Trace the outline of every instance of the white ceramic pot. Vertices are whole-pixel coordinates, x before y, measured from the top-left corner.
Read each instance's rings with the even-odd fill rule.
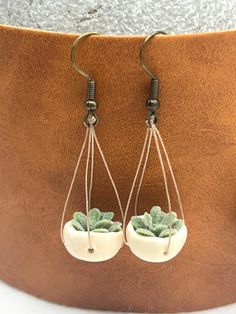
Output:
[[[158,263],[167,261],[175,257],[180,251],[183,247],[185,243],[187,236],[187,228],[185,224],[176,234],[171,236],[171,242],[168,256],[164,254],[166,250],[168,245],[169,237],[164,238],[143,236],[137,233],[134,229],[131,220],[127,226],[126,233],[127,241],[130,248],[133,253],[134,254],[141,259],[148,262],[153,262]]]
[[[88,250],[88,233],[84,231],[77,231],[72,225],[70,221],[65,224],[63,230],[64,244],[69,253],[76,258],[84,261],[95,262],[99,262],[104,261],[110,259],[115,256],[123,245],[123,231],[116,232],[100,233],[91,231],[90,234],[91,238],[91,242],[94,252],[90,253]]]

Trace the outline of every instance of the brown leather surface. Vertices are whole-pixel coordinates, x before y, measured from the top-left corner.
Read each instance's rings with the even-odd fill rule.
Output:
[[[146,59],[161,81],[160,96],[159,125],[171,159],[182,197],[189,233],[187,242],[182,252],[172,261],[162,264],[145,263],[134,256],[124,247],[114,259],[103,263],[87,263],[76,260],[66,252],[59,238],[60,215],[84,134],[83,119],[85,112],[86,81],[74,71],[69,62],[70,47],[77,35],[32,30],[1,26],[0,31],[0,142],[0,192],[1,198],[0,227],[0,278],[14,286],[42,298],[56,302],[79,307],[123,311],[167,312],[190,311],[218,306],[236,301],[236,104],[236,31],[196,34],[159,36],[152,40],[146,51]],[[146,128],[144,119],[146,114],[145,102],[149,94],[150,79],[139,65],[139,49],[144,36],[95,36],[85,41],[79,53],[83,67],[97,80],[97,92],[99,123],[97,133],[120,192],[123,204],[126,202],[139,156]],[[148,209],[155,204],[166,206],[163,182],[156,155],[153,148],[142,191],[139,210]],[[115,197],[100,159],[96,154],[96,173],[93,205],[105,210],[118,210]],[[83,164],[71,200],[67,220],[75,209],[84,209]]]

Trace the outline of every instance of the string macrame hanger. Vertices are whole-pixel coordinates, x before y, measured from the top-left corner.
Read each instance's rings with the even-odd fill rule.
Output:
[[[149,156],[152,143],[154,142],[160,165],[164,182],[165,190],[168,206],[168,210],[169,214],[172,210],[171,200],[166,172],[163,157],[163,153],[167,164],[173,183],[178,202],[179,208],[183,222],[185,222],[183,208],[178,187],[169,157],[160,132],[157,127],[157,110],[160,105],[157,96],[159,88],[159,81],[153,73],[149,69],[144,62],[144,50],[149,40],[157,34],[161,34],[165,35],[167,33],[159,31],[145,38],[141,48],[140,54],[140,58],[141,64],[144,69],[151,77],[151,87],[150,96],[146,103],[146,106],[148,110],[146,121],[147,129],[141,153],[135,175],[128,198],[127,204],[125,210],[123,223],[124,229],[126,225],[127,215],[129,210],[132,197],[134,193],[136,184],[137,184],[137,187],[134,199],[135,199],[134,206],[134,214],[137,215],[137,210],[139,197],[142,184]],[[168,256],[169,252],[171,243],[171,237],[172,224],[170,224],[169,229],[168,243],[166,249],[163,254]],[[124,241],[126,245],[129,245],[126,238],[126,236],[124,233]]]
[[[102,149],[96,134],[95,128],[98,122],[98,118],[96,112],[97,107],[97,103],[95,99],[95,86],[96,88],[95,80],[91,78],[88,74],[81,70],[77,63],[75,61],[75,49],[80,41],[85,38],[91,35],[100,35],[97,33],[87,33],[79,37],[78,37],[72,46],[71,51],[71,62],[74,67],[80,74],[86,78],[88,82],[87,93],[87,99],[85,104],[87,111],[84,121],[84,125],[86,126],[86,130],[84,139],[77,161],[72,178],[68,191],[62,213],[60,227],[60,236],[63,243],[65,244],[65,240],[63,234],[63,229],[68,205],[71,194],[82,158],[85,153],[87,147],[85,170],[84,184],[85,190],[85,206],[87,219],[88,251],[89,253],[93,253],[94,249],[91,237],[91,233],[89,219],[89,211],[91,208],[92,191],[93,187],[94,169],[94,161],[95,149],[97,149],[99,153],[113,188],[115,193],[121,215],[123,222],[124,216],[123,209],[117,189],[106,160]]]

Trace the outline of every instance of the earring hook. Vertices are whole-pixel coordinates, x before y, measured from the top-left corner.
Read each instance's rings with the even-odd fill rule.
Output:
[[[93,32],[88,32],[90,33],[86,33],[78,37],[74,42],[71,48],[70,57],[70,59],[71,63],[77,72],[83,76],[89,81],[91,81],[93,80],[91,76],[82,70],[78,64],[75,60],[75,51],[78,45],[81,41],[82,40],[92,35],[100,35],[99,33]]]
[[[160,107],[160,103],[157,97],[159,88],[159,81],[157,78],[151,71],[144,61],[144,51],[146,46],[150,39],[159,34],[165,35],[167,34],[163,31],[158,31],[146,37],[142,44],[140,51],[140,62],[143,68],[151,77],[151,81],[150,96],[148,100],[146,102],[146,106],[148,110],[148,112],[146,118],[146,123],[149,128],[150,128],[155,124],[157,123],[158,119],[157,113],[157,109]]]
[[[165,35],[167,35],[168,34],[163,31],[158,31],[146,37],[141,47],[140,54],[140,62],[143,68],[154,80],[158,78],[151,72],[151,71],[147,65],[145,64],[144,59],[144,51],[146,46],[150,39],[151,39],[156,35],[160,34]]]
[[[95,99],[95,93],[96,83],[95,81],[90,75],[83,71],[75,60],[75,50],[78,45],[81,41],[82,40],[92,35],[101,35],[98,33],[94,32],[90,32],[82,35],[77,38],[74,42],[71,47],[70,58],[71,63],[77,72],[87,79],[88,83],[87,88],[87,99],[85,103],[86,109],[87,109],[87,113],[84,119],[84,123],[86,127],[90,127],[91,125],[96,126],[98,122],[98,118],[95,112],[97,108],[97,103]]]

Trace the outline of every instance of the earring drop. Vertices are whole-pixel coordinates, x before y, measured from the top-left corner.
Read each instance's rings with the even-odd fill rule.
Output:
[[[149,69],[144,62],[144,50],[149,40],[158,34],[166,35],[166,33],[159,31],[145,38],[140,51],[140,61],[143,68],[151,77],[151,89],[150,98],[147,100],[146,105],[148,112],[146,119],[147,130],[140,158],[126,206],[123,223],[123,228],[125,228],[127,215],[132,197],[138,177],[139,181],[136,193],[134,207],[134,215],[129,222],[126,229],[126,235],[125,242],[136,256],[145,261],[158,263],[167,261],[173,258],[180,252],[184,245],[187,237],[187,228],[185,224],[183,209],[178,188],[170,161],[163,141],[160,132],[157,127],[157,110],[160,105],[157,97],[159,86],[159,81],[153,73]],[[165,188],[168,205],[168,212],[162,211],[159,206],[153,206],[150,211],[140,215],[137,214],[137,208],[140,191],[147,164],[151,146],[153,139],[161,167]],[[177,198],[181,215],[181,219],[177,218],[176,212],[172,211],[172,207],[163,157],[163,152],[173,182]]]
[[[98,118],[96,113],[97,105],[95,98],[95,80],[82,70],[75,61],[75,49],[81,40],[91,35],[100,35],[97,33],[86,33],[76,39],[72,46],[70,56],[72,64],[76,71],[87,79],[88,83],[88,90],[86,103],[85,103],[87,111],[84,121],[86,129],[85,136],[66,199],[62,214],[60,232],[61,239],[69,253],[76,258],[83,261],[98,262],[107,260],[115,256],[123,244],[123,234],[122,225],[119,221],[113,222],[114,213],[109,211],[102,212],[97,208],[91,208],[91,202],[93,182],[94,172],[94,160],[95,148],[97,148],[105,167],[115,193],[123,221],[124,218],[122,206],[115,183],[113,179],[95,131],[95,128],[98,122]],[[81,211],[74,211],[73,218],[64,224],[65,216],[69,200],[79,166],[87,146],[87,153],[85,171],[85,201],[86,215]]]

